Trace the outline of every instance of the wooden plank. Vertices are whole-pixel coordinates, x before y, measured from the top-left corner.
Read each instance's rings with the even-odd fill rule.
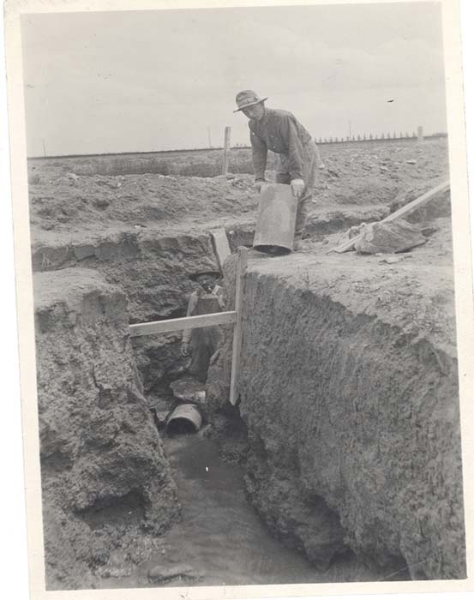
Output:
[[[413,212],[448,190],[450,186],[449,180],[437,186],[393,213],[389,215],[381,221],[381,223],[388,222],[392,222]],[[343,253],[353,249],[355,244],[361,237],[361,234],[336,247],[332,248],[326,253],[334,252]]]
[[[240,362],[242,342],[242,327],[243,305],[243,296],[248,257],[248,250],[244,247],[239,247],[239,256],[237,265],[236,280],[235,310],[237,314],[237,319],[234,327],[234,331],[232,355],[231,380],[230,391],[230,403],[235,406],[238,399],[238,381],[240,369]]]
[[[214,243],[214,247],[215,251],[221,271],[222,271],[224,262],[231,253],[226,232],[224,228],[219,228],[221,229],[212,230],[211,235]]]
[[[407,215],[424,205],[436,197],[449,190],[450,186],[449,180],[430,190],[420,197],[407,204],[385,218],[382,222],[390,222]]]
[[[227,126],[229,127],[225,127],[225,133],[224,146],[223,157],[222,174],[225,175],[227,174],[228,170],[229,157],[230,147],[231,127]]]
[[[129,329],[131,337],[156,334],[160,334],[187,329],[193,329],[216,325],[235,324],[237,319],[237,311],[228,311],[224,312],[207,314],[159,321],[129,325]]]

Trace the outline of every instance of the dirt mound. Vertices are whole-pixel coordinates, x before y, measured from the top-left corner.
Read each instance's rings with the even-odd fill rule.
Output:
[[[31,160],[29,164],[30,198],[30,215],[34,240],[36,231],[49,232],[52,240],[57,233],[89,233],[149,227],[153,224],[174,228],[180,224],[186,224],[188,228],[198,225],[203,226],[222,217],[229,217],[235,224],[249,217],[254,221],[258,199],[253,187],[253,175],[243,174],[234,176],[198,177],[152,173],[117,175],[112,167],[103,167],[102,174],[94,174],[95,157]],[[447,140],[430,140],[420,144],[410,140],[398,141],[323,145],[320,150],[327,168],[319,172],[312,212],[316,213],[321,207],[390,205],[397,201],[402,202],[404,194],[434,186],[448,176]],[[183,161],[195,160],[197,155],[206,157],[206,151],[181,155],[164,154],[162,160],[171,170]],[[240,157],[250,161],[251,150],[232,150]],[[106,165],[120,157],[104,157],[99,161]],[[270,181],[275,178],[269,161],[267,176]],[[137,155],[132,159],[138,163],[149,159]],[[210,160],[215,160],[216,151],[209,151]]]
[[[182,221],[192,220],[198,223],[204,223],[221,215],[239,215],[256,208],[256,195],[252,188],[252,176],[241,176],[230,180],[225,177],[208,178],[163,176],[155,174],[118,176],[81,176],[63,173],[60,167],[50,167],[46,164],[37,169],[41,174],[40,183],[30,184],[30,219],[33,227],[52,232],[77,231],[78,227],[85,232],[101,231],[118,227],[131,229],[145,227],[151,223],[175,225]]]
[[[447,141],[443,139],[428,140],[421,144],[408,140],[379,141],[366,143],[334,144],[321,146],[321,153],[327,168],[322,174],[321,188],[323,197],[332,198],[337,202],[344,204],[351,203],[360,204],[387,203],[397,195],[397,191],[406,191],[427,184],[432,187],[449,177],[449,168],[447,148]]]

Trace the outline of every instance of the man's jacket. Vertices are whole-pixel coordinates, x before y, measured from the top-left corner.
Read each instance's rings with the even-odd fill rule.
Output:
[[[261,120],[249,120],[250,136],[253,154],[253,162],[256,180],[264,180],[268,149],[279,154],[288,155],[289,172],[292,179],[303,179],[303,167],[304,157],[303,146],[313,138],[292,113],[282,110],[265,108],[265,113]]]

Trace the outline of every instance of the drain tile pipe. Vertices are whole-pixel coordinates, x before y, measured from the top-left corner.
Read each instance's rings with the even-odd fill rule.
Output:
[[[166,427],[168,433],[179,433],[196,432],[201,428],[202,422],[202,417],[200,412],[194,404],[181,404],[177,406],[168,419]]]

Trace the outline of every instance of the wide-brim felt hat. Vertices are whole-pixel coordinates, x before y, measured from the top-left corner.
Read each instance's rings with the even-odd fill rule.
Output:
[[[248,107],[253,106],[262,102],[266,101],[269,97],[260,98],[256,92],[252,90],[243,90],[236,95],[236,101],[238,108],[232,112],[236,113]]]

